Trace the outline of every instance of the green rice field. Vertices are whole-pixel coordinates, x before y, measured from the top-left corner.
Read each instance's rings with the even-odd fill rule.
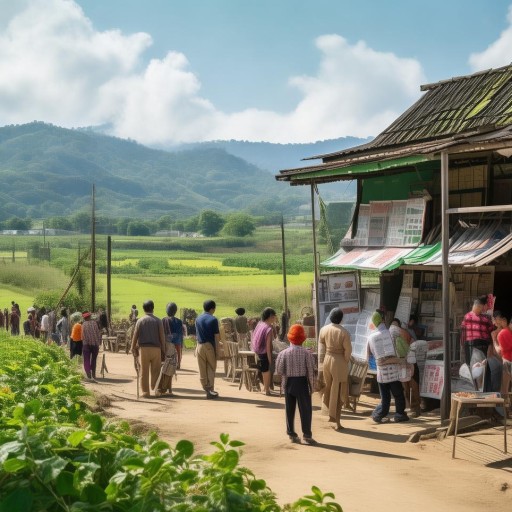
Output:
[[[201,313],[204,300],[213,299],[217,302],[217,317],[233,316],[235,308],[243,306],[251,317],[259,315],[264,307],[273,307],[280,314],[284,309],[283,278],[281,268],[281,254],[277,251],[280,232],[264,229],[257,236],[251,248],[205,250],[204,241],[199,238],[197,250],[166,250],[173,240],[148,237],[114,239],[112,255],[112,315],[115,320],[127,317],[132,304],[136,304],[141,312],[143,300],[154,299],[157,315],[164,315],[166,304],[171,301],[176,302],[179,308],[191,308]],[[64,292],[77,259],[77,248],[87,249],[89,237],[82,235],[74,237],[46,237],[51,250],[51,262],[28,261],[26,248],[34,239],[0,239],[0,308],[10,307],[11,300],[18,302],[23,313],[34,304],[35,297],[42,292]],[[293,318],[299,318],[301,309],[311,305],[311,285],[314,274],[309,269],[312,257],[307,242],[310,234],[305,229],[301,234],[293,233],[289,257],[287,281],[288,303]],[[106,263],[105,236],[97,240],[96,269],[96,305],[106,305]],[[16,247],[15,262],[12,261],[11,246]],[[86,267],[87,281],[89,286],[90,272]]]

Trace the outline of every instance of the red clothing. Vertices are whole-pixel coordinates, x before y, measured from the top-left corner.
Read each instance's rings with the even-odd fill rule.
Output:
[[[476,315],[472,310],[466,314],[462,323],[462,327],[464,331],[464,336],[463,341],[468,342],[476,340],[482,340],[491,341],[491,332],[495,329],[490,319],[487,315]]]
[[[508,361],[512,361],[512,332],[508,327],[501,330],[498,334],[497,338],[500,346],[503,359]]]

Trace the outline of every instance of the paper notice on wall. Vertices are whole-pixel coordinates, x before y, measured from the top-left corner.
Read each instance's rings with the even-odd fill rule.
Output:
[[[399,298],[395,312],[394,317],[399,319],[402,323],[406,324],[409,320],[411,310],[412,298],[411,296],[405,296],[403,295]]]
[[[359,316],[356,327],[355,334],[351,339],[352,343],[352,355],[360,359],[367,360],[367,352],[368,334],[372,331],[370,331],[368,326],[370,322],[370,319],[372,312],[368,311],[362,311]]]
[[[444,386],[444,365],[443,361],[436,361],[426,360],[423,371],[423,377],[421,380],[421,384],[420,395],[424,397],[439,399],[441,399]]]

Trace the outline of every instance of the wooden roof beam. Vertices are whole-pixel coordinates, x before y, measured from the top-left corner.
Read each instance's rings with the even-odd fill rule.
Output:
[[[449,214],[459,214],[478,213],[501,212],[512,212],[512,204],[505,205],[496,205],[486,206],[466,207],[452,208],[445,210]]]

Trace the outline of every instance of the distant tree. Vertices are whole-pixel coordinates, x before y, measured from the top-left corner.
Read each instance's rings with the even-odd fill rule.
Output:
[[[183,220],[177,220],[172,224],[173,229],[180,231],[186,231],[185,224],[187,223]]]
[[[32,219],[28,218],[12,217],[4,222],[6,229],[19,230],[27,230],[31,228],[32,224]]]
[[[127,233],[128,226],[131,220],[131,219],[126,218],[122,218],[117,221],[117,233],[121,235],[126,235]]]
[[[96,233],[101,234],[117,234],[117,220],[111,217],[103,216],[96,216]]]
[[[229,215],[223,229],[223,233],[230,236],[241,237],[247,236],[252,234],[255,229],[255,225],[253,219],[250,215],[243,213],[237,213]]]
[[[193,216],[186,220],[184,224],[184,230],[188,232],[195,232],[199,230],[199,216]]]
[[[45,227],[49,228],[67,230],[73,230],[73,225],[70,219],[67,217],[56,216],[58,217],[49,217],[45,222]]]
[[[199,217],[198,227],[200,232],[206,236],[213,236],[217,235],[224,225],[225,221],[223,217],[219,214],[211,210],[203,210]]]
[[[149,226],[145,223],[140,221],[130,221],[127,227],[127,235],[132,236],[146,236],[150,235],[150,230]]]
[[[277,212],[271,212],[261,217],[259,223],[261,225],[271,226],[272,225],[277,225],[281,223],[282,215],[281,213]]]
[[[91,213],[82,211],[76,213],[71,217],[71,221],[75,230],[84,233],[89,233],[91,228]]]
[[[164,215],[159,218],[157,222],[158,229],[165,230],[170,230],[172,225],[172,217],[169,215]]]

